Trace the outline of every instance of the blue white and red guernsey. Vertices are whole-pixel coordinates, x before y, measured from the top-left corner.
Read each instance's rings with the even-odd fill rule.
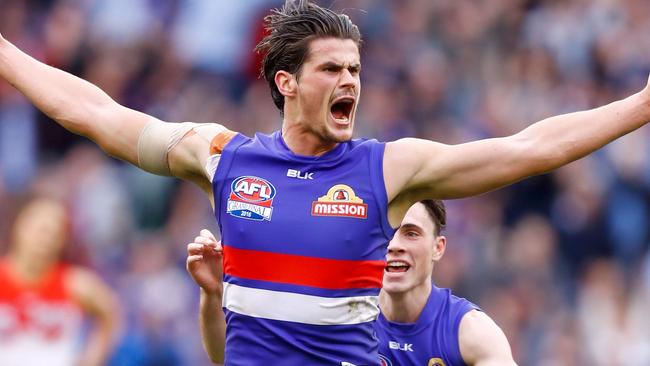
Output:
[[[379,365],[378,345],[372,325],[378,314],[378,296],[382,282],[387,244],[394,233],[387,220],[387,200],[382,171],[384,144],[373,140],[353,140],[339,145],[318,158],[293,154],[283,141],[280,131],[269,135],[257,134],[254,139],[238,134],[224,147],[213,182],[216,217],[220,226],[224,257],[224,284],[223,303],[227,324],[225,364],[229,366],[244,365]]]
[[[434,286],[427,302],[416,323],[399,323],[388,321],[381,313],[375,325],[379,344],[379,350],[382,366],[400,366],[417,365],[440,366],[465,366],[460,351],[458,337],[460,321],[465,314],[474,309],[480,310],[476,305],[463,298],[452,295],[449,289],[438,288]]]

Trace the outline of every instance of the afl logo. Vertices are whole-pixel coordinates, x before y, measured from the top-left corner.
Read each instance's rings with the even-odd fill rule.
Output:
[[[268,181],[262,178],[251,176],[243,176],[245,177],[240,177],[233,181],[231,188],[232,189],[232,193],[242,200],[248,202],[262,202],[272,200],[275,195],[276,191],[275,187]]]
[[[231,185],[231,193],[227,205],[227,213],[233,216],[259,221],[265,220],[270,221],[273,207],[272,206],[273,199],[276,194],[276,189],[270,182],[263,178],[252,176],[243,176],[235,179]]]
[[[386,357],[380,354],[379,353],[380,362],[380,366],[392,366],[392,362]]]

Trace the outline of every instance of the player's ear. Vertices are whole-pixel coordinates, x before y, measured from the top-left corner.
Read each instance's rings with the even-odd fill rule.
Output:
[[[283,96],[287,97],[291,97],[296,95],[297,86],[297,82],[295,76],[295,75],[283,70],[280,70],[276,72],[274,81],[279,91]]]
[[[446,237],[444,236],[437,236],[434,241],[434,245],[432,259],[434,261],[439,261],[443,256],[445,252],[446,248]]]

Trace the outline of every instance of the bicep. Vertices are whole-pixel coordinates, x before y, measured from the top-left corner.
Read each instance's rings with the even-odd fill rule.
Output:
[[[411,172],[409,180],[404,182],[403,191],[415,192],[417,200],[429,198],[444,199],[458,198],[476,195],[513,183],[528,176],[536,174],[541,172],[535,153],[526,139],[514,134],[508,137],[487,139],[456,145],[447,145],[426,140],[412,139],[407,143],[402,144],[403,153],[412,157],[413,162],[404,164],[416,170]]]
[[[463,316],[459,328],[459,346],[463,360],[469,365],[481,366],[512,365],[517,365],[514,361],[509,343],[504,333],[496,323],[491,318],[481,311],[473,310]]]
[[[97,143],[105,152],[114,157],[132,164],[138,166],[138,150],[137,152],[138,141],[142,131],[147,124],[156,118],[146,114],[120,105],[116,103],[112,103],[104,108],[102,112],[96,114],[98,120],[94,123],[88,125],[93,127],[83,133]]]
[[[117,158],[128,162],[144,170],[161,175],[170,175],[196,183],[204,189],[208,189],[203,168],[209,154],[209,141],[194,135],[192,126],[205,125],[209,124],[197,124],[165,122],[146,114],[127,108],[115,103],[105,109],[92,131],[88,131],[89,137],[98,143],[101,148],[109,154]]]

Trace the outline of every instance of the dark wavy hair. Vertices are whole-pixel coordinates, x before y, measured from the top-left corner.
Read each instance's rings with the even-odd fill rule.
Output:
[[[358,28],[346,14],[340,14],[312,3],[307,0],[287,0],[281,9],[275,9],[264,18],[265,26],[268,34],[256,47],[256,51],[265,54],[261,70],[261,74],[268,83],[274,103],[282,113],[284,106],[284,97],[279,91],[275,83],[275,74],[281,70],[294,74],[299,75],[302,66],[308,56],[310,41],[319,38],[336,38],[353,40],[361,48],[361,35]]]

